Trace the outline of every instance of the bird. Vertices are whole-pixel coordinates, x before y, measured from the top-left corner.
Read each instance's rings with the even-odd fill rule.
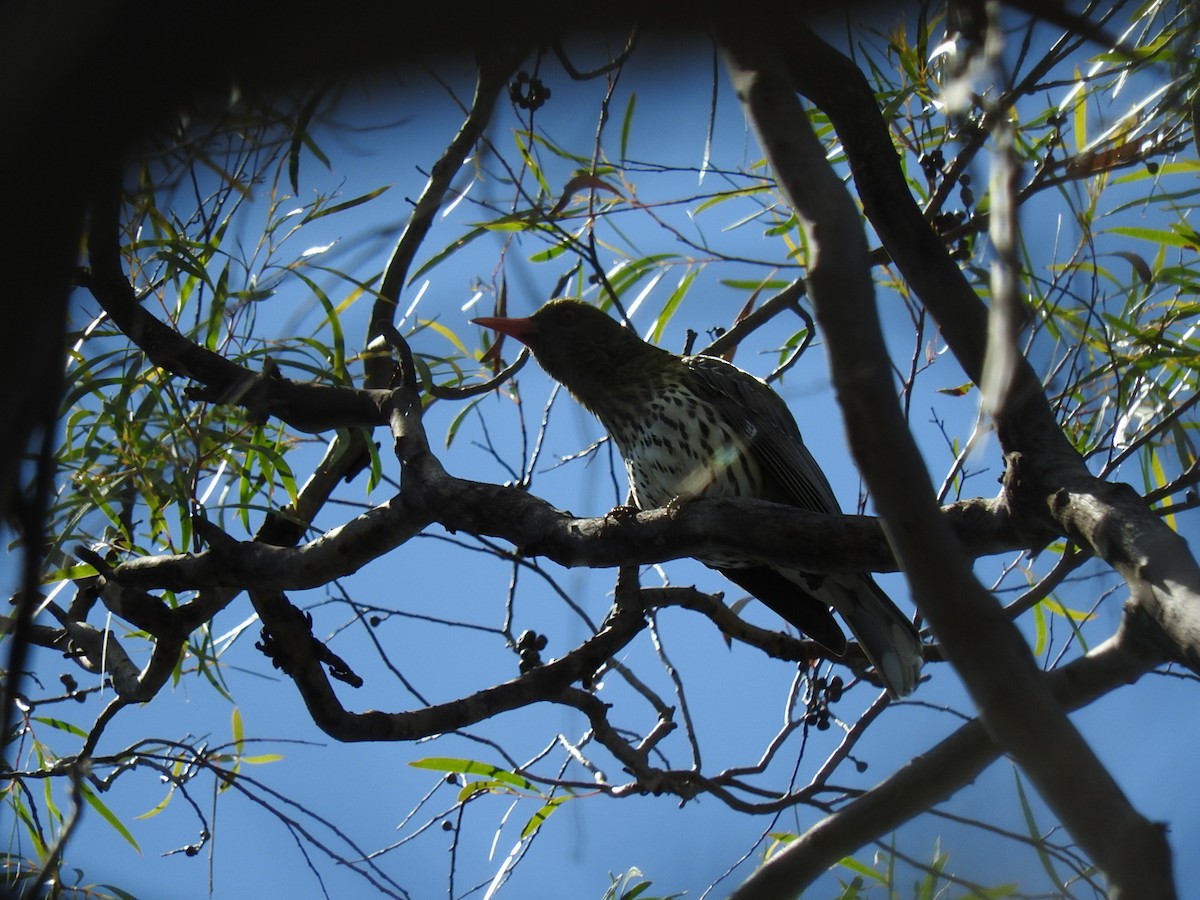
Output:
[[[676,505],[694,498],[754,497],[828,515],[842,512],[829,482],[803,441],[798,424],[783,399],[762,380],[720,358],[703,355],[680,356],[645,341],[597,307],[572,297],[551,300],[527,317],[479,317],[471,322],[526,344],[541,367],[602,423],[624,460],[634,504],[643,510]],[[924,654],[917,629],[867,573],[817,574],[737,556],[703,556],[699,561],[719,572],[835,656],[844,656],[848,642],[829,607],[844,619],[887,692],[895,699],[911,694],[919,680]]]

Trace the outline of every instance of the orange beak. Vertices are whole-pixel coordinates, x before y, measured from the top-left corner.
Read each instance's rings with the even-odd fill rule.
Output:
[[[531,318],[481,317],[470,320],[472,323],[496,331],[514,338],[523,343],[528,343],[527,338],[538,333],[538,324]]]

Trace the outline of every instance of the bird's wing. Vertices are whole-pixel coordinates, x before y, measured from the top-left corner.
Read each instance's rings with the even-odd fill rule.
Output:
[[[726,421],[733,425],[746,440],[750,450],[772,480],[781,486],[791,504],[812,511],[833,514],[840,513],[840,508],[828,480],[803,442],[799,428],[785,402],[764,382],[723,360],[706,356],[686,357],[685,362],[696,377],[694,382],[703,399],[713,403]]]

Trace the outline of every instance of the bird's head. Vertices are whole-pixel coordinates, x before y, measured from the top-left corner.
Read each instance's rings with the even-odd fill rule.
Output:
[[[650,376],[656,363],[672,355],[643,341],[634,333],[597,308],[578,300],[565,298],[550,301],[528,318],[485,317],[474,319],[474,323],[513,337],[529,347],[544,370],[562,384],[586,406],[594,410],[602,406],[611,392]]]

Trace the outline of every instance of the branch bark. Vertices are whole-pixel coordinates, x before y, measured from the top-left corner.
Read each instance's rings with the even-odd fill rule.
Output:
[[[452,531],[499,538],[511,542],[519,555],[545,557],[563,566],[596,568],[651,564],[718,553],[736,553],[769,562],[803,565],[810,572],[895,571],[896,563],[878,519],[864,516],[825,516],[763,501],[740,499],[695,501],[678,510],[648,510],[629,516],[576,517],[519,488],[465,480],[445,474],[423,482],[294,550],[247,540],[190,554],[135,558],[118,566],[113,576],[124,588],[140,590],[221,588],[298,590],[317,587],[354,572],[406,543],[434,522]],[[1031,547],[1029,542],[1008,529],[1006,519],[987,501],[967,501],[944,509],[941,514],[970,555],[984,555]]]
[[[881,839],[914,817],[949,799],[956,791],[970,784],[1003,753],[981,720],[975,719],[833,814],[817,823],[787,848],[786,862],[745,884],[730,900],[757,900],[802,892],[831,867],[869,841]],[[1131,650],[1120,633],[1085,656],[1045,675],[1046,684],[1066,710],[1076,710],[1116,688],[1132,683],[1154,667],[1154,662]]]
[[[418,250],[441,208],[454,179],[481,137],[491,118],[497,99],[502,95],[512,74],[529,49],[524,43],[514,48],[500,45],[485,44],[486,49],[478,54],[478,75],[475,92],[469,112],[460,129],[433,167],[428,181],[417,202],[385,270],[368,327],[367,345],[386,335],[392,325],[405,279]],[[367,387],[383,388],[388,385],[391,374],[391,361],[387,354],[368,357],[365,362]]]
[[[828,344],[834,382],[846,419],[851,445],[916,601],[961,677],[994,738],[1017,760],[1050,806],[1110,880],[1116,895],[1174,897],[1168,849],[1161,830],[1136,812],[1046,688],[1029,648],[991,595],[976,581],[953,533],[937,513],[932,484],[894,398],[891,370],[875,308],[868,249],[855,204],[829,164],[798,100],[785,61],[798,55],[784,28],[772,32],[772,39],[734,19],[722,21],[719,33],[735,88],[784,193],[800,220],[809,245],[808,288]],[[786,876],[790,854],[787,850],[752,876],[739,893],[740,898],[776,897],[798,889]],[[981,349],[987,323],[974,318],[963,325],[963,341]]]
[[[1045,527],[1083,542],[1116,569],[1131,587],[1130,614],[1138,621],[1138,637],[1200,674],[1200,567],[1184,542],[1130,488],[1095,478],[1060,429],[1037,376],[1027,360],[1017,355],[1013,362],[1009,394],[994,424],[1009,467],[1005,482],[1005,498],[1015,515],[1032,527]],[[793,86],[828,115],[843,145],[865,214],[898,269],[935,319],[950,349],[973,383],[982,387],[988,347],[988,310],[930,226],[909,191],[885,122],[867,80],[855,64],[793,17],[782,16],[776,26],[777,41],[788,45],[782,63]]]

